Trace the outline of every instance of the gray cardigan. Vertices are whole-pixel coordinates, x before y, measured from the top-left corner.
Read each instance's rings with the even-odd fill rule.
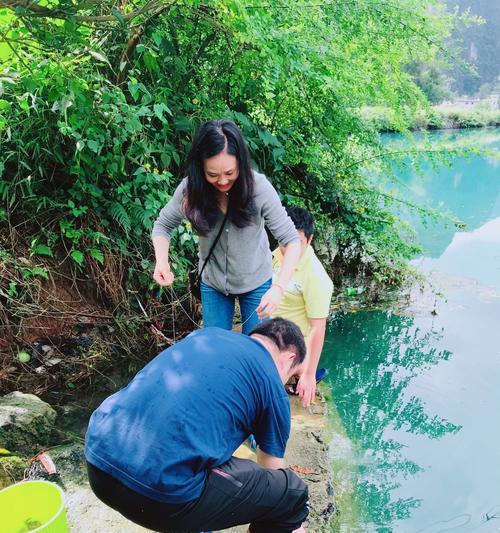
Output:
[[[268,238],[264,226],[268,228],[279,243],[284,246],[299,239],[295,226],[283,207],[276,191],[264,175],[254,171],[255,185],[254,196],[256,215],[254,223],[241,229],[235,226],[229,218],[218,242],[202,274],[203,281],[211,287],[224,294],[240,294],[253,290],[272,277],[272,257]],[[163,236],[170,240],[172,232],[185,217],[183,207],[184,192],[188,178],[184,178],[177,188],[172,198],[161,211],[153,227],[152,236]],[[203,263],[223,221],[224,216],[221,211],[214,228],[205,236],[199,236],[199,269]]]

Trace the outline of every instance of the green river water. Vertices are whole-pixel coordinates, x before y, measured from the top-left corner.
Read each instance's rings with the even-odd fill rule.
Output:
[[[322,361],[330,371],[329,380],[332,390],[330,417],[332,436],[330,450],[339,510],[333,529],[338,532],[496,532],[500,531],[500,159],[480,155],[470,158],[458,157],[451,168],[426,169],[424,179],[409,171],[400,171],[399,190],[406,198],[449,210],[468,225],[463,232],[442,224],[425,227],[409,215],[426,252],[413,262],[420,271],[427,273],[434,287],[442,296],[418,292],[401,312],[382,310],[338,313],[331,321]],[[447,139],[459,144],[463,138],[479,146],[500,151],[500,130],[479,130],[474,132],[434,133],[436,140]]]

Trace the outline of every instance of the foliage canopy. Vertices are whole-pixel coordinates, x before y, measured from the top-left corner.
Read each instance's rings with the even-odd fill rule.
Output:
[[[372,274],[377,282],[398,282],[406,261],[417,249],[390,210],[390,202],[361,171],[365,161],[387,158],[377,133],[359,118],[358,109],[365,105],[385,105],[395,110],[394,122],[404,131],[410,109],[425,105],[425,98],[404,67],[414,61],[432,61],[440,51],[454,20],[439,0],[332,0],[323,2],[267,0],[153,0],[119,1],[72,0],[0,1],[0,182],[2,226],[21,236],[31,249],[31,276],[44,276],[43,257],[54,256],[63,264],[100,281],[111,259],[119,254],[126,267],[120,274],[120,284],[134,288],[150,285],[151,249],[148,236],[154,219],[181,179],[182,162],[194,130],[204,120],[223,116],[231,118],[243,129],[257,167],[268,175],[286,201],[303,205],[316,216],[321,240],[337,252],[332,264],[337,274]],[[195,254],[196,238],[188,225],[179,228],[174,266],[181,278]],[[1,285],[4,298],[13,287]],[[114,300],[102,283],[101,294]]]

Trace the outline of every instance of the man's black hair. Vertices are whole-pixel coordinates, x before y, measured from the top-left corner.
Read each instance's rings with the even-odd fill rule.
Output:
[[[296,353],[293,366],[298,366],[304,361],[306,354],[306,347],[303,336],[298,326],[294,323],[283,318],[279,317],[263,321],[253,328],[249,335],[258,334],[267,337],[277,345],[280,351],[290,349]]]
[[[302,230],[307,240],[313,235],[314,231],[314,224],[313,219],[310,213],[306,210],[300,207],[296,206],[287,206],[286,209],[288,215],[289,215],[298,231]]]

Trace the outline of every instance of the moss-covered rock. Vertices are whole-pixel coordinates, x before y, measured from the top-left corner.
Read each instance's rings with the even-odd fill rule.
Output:
[[[0,457],[0,490],[12,484],[23,480],[25,471],[29,467],[29,462],[25,459],[15,456],[10,456],[6,457]]]
[[[34,454],[49,443],[50,437],[56,417],[56,412],[51,406],[41,400],[36,395],[14,392],[0,398],[0,447],[14,451],[29,454]]]

